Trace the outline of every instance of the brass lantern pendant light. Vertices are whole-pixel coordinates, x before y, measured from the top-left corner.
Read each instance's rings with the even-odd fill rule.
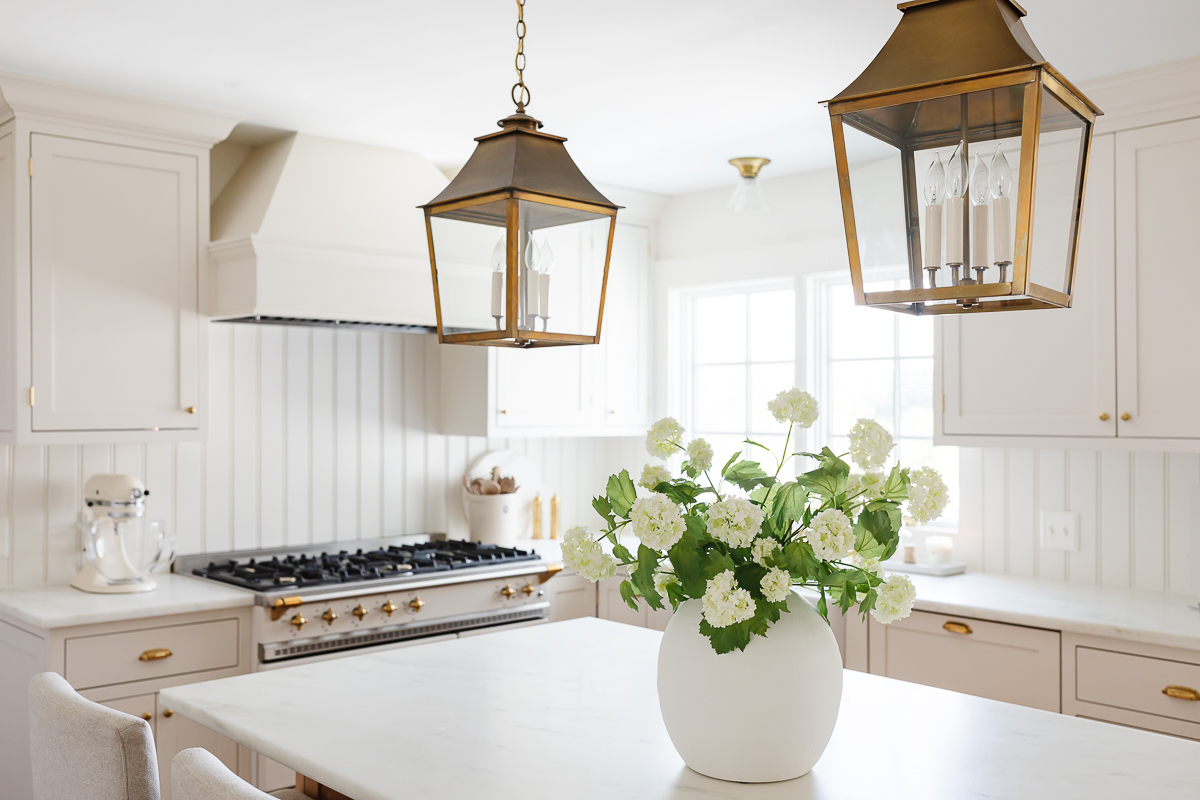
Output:
[[[543,123],[524,113],[531,96],[523,80],[525,23],[523,17],[524,0],[518,0],[516,72],[519,79],[511,91],[517,112],[499,122],[500,131],[479,137],[473,155],[446,188],[424,207],[430,254],[439,341],[443,343],[527,347],[594,344],[600,340],[607,276],[618,207],[607,199],[585,178],[564,148],[564,138],[540,132]]]
[[[1041,56],[1023,26],[1024,10],[1013,0],[918,0],[897,6],[904,14],[896,30],[867,69],[841,94],[827,102],[832,128],[855,302],[918,315],[1070,307],[1093,123],[1101,111]]]

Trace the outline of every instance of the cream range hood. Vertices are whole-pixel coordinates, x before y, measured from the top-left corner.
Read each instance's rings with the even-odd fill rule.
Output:
[[[437,195],[449,182],[442,172],[422,155],[296,133],[249,149],[211,207],[209,314],[213,319],[301,324],[370,326],[422,332],[435,330],[436,324],[424,217],[418,205]],[[479,281],[491,277],[481,270]]]

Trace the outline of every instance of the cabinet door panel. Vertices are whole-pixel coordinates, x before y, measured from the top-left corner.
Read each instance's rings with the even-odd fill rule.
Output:
[[[947,436],[1048,436],[1109,437],[1116,436],[1115,390],[1113,209],[1113,136],[1095,137],[1087,185],[1072,308],[972,315],[944,320],[941,338],[945,400],[942,432]]]
[[[193,157],[34,133],[31,144],[35,168],[31,184],[33,385],[37,390],[32,422],[36,431],[81,430],[195,429],[199,418],[186,410],[198,403],[198,297],[197,160]]]
[[[964,693],[1056,712],[1060,711],[1060,633],[1014,625],[914,611],[909,618],[885,626],[871,620],[869,634],[869,667],[871,673]]]
[[[239,770],[239,749],[236,742],[168,709],[159,707],[156,742],[161,786],[161,800],[171,800],[170,764],[175,755],[184,749],[202,747],[217,757],[233,772],[249,779],[249,764]]]
[[[152,733],[157,734],[157,724],[158,716],[156,710],[156,694],[150,693],[107,701],[101,704],[115,710],[140,718],[147,719],[152,729]]]
[[[1200,182],[1200,162],[1195,155],[1200,143],[1200,120],[1195,119],[1120,133],[1116,136],[1117,227],[1117,268],[1118,414],[1130,414],[1130,420],[1117,422],[1119,437],[1200,438],[1200,327],[1195,301],[1200,294],[1200,275],[1190,243],[1200,211],[1200,198],[1194,189]]]
[[[649,336],[648,313],[649,294],[648,265],[649,231],[642,227],[618,223],[615,233],[607,287],[604,321],[600,350],[603,359],[605,405],[603,412],[606,426],[645,426],[648,422],[649,349],[646,345]]]

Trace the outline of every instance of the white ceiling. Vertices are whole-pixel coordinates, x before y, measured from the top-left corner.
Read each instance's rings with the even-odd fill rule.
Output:
[[[515,4],[512,0],[191,0],[0,0],[0,68],[239,113],[252,123],[416,151],[443,165],[458,165],[470,155],[474,137],[494,130],[494,122],[512,111]],[[534,94],[529,111],[546,122],[546,131],[569,137],[568,147],[587,175],[599,182],[670,194],[735,182],[728,158],[744,154],[773,158],[764,175],[782,175],[832,163],[827,116],[817,103],[843,89],[877,52],[900,18],[895,0],[527,0],[527,83]],[[1024,0],[1027,27],[1045,57],[1075,82],[1200,54],[1200,2],[1188,0]]]

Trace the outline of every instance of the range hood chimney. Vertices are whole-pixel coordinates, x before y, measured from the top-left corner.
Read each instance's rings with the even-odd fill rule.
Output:
[[[443,189],[449,181],[434,164],[416,154],[296,133],[252,148],[212,205],[211,216],[209,315],[220,320],[381,327],[404,331],[434,331],[436,324],[424,219],[418,205]]]

